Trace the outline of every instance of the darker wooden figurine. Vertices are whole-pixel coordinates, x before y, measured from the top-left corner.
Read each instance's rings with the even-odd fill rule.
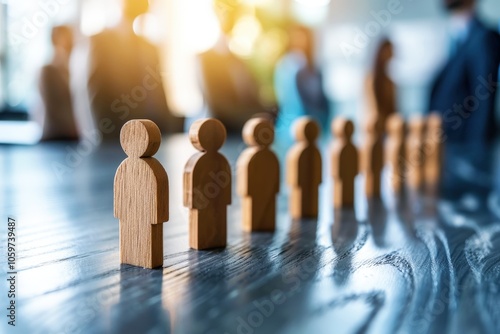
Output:
[[[319,135],[320,131],[319,125],[315,121],[308,117],[304,117],[297,120],[294,125],[297,142],[290,150],[287,157],[287,181],[291,189],[289,208],[291,216],[296,219],[305,218],[316,218],[318,215],[318,188],[322,181],[322,164],[320,152],[316,146],[315,142]]]
[[[354,126],[352,122],[342,118],[334,120],[332,127],[332,131],[336,139],[333,149],[332,156],[332,170],[334,193],[334,208],[353,207],[354,203],[355,187],[355,178],[359,171],[359,164],[358,151],[352,142],[352,136],[354,132]]]
[[[159,149],[161,142],[161,133],[156,124],[148,120],[131,120],[122,127],[120,137],[122,147],[128,157],[121,164],[116,173],[114,181],[114,216],[120,220],[120,259],[121,263],[150,268],[161,267],[163,263],[163,223],[169,220],[169,202],[168,175],[158,160],[152,157]]]
[[[226,158],[218,152],[226,140],[226,130],[223,124],[215,119],[204,119],[194,122],[190,129],[189,136],[194,147],[201,152],[192,156],[186,164],[184,174],[184,205],[189,208],[190,236],[189,240],[191,248],[200,250],[225,247],[227,240],[227,206],[231,204],[231,168]]]
[[[250,146],[240,156],[237,163],[237,192],[242,198],[243,228],[247,231],[275,231],[276,209],[276,197],[279,192],[280,180],[279,162],[275,154],[271,151],[270,146],[274,140],[274,130],[273,125],[270,120],[263,118],[253,118],[246,123],[243,129],[243,138],[246,144]]]

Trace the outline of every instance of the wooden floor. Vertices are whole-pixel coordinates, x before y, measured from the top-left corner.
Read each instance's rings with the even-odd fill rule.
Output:
[[[106,145],[94,150],[93,144],[45,144],[34,147],[0,146],[0,229],[0,269],[2,282],[0,296],[0,333],[298,333],[500,333],[500,203],[499,168],[491,166],[498,156],[495,149],[448,147],[441,196],[408,194],[398,198],[385,191],[382,200],[368,201],[358,192],[356,211],[332,212],[331,183],[326,181],[321,187],[321,213],[318,221],[291,221],[287,212],[287,188],[283,185],[276,233],[242,233],[239,199],[235,196],[229,209],[228,246],[225,250],[199,252],[188,249],[187,211],[182,205],[182,169],[193,150],[186,137],[181,135],[165,140],[157,156],[170,175],[171,202],[170,221],[164,225],[164,270],[146,270],[118,264],[118,222],[113,216],[112,190],[114,173],[124,155],[119,147]],[[6,238],[8,216],[17,219],[18,285],[16,329],[6,325]],[[230,139],[223,150],[233,165],[244,147],[238,139]],[[328,180],[327,159],[323,179]],[[363,179],[359,178],[357,186],[362,187]],[[277,148],[282,158],[285,150]]]

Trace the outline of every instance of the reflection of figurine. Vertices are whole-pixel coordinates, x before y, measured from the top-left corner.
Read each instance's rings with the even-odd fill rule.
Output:
[[[297,143],[291,149],[288,154],[287,161],[287,181],[291,189],[289,209],[292,217],[297,219],[304,218],[316,218],[318,215],[318,208],[319,204],[318,197],[318,188],[322,180],[322,161],[320,152],[316,146],[315,142],[318,137],[320,132],[319,125],[307,116],[297,120],[294,126],[296,134]]]
[[[396,111],[396,89],[394,84],[388,73],[388,66],[393,57],[393,45],[388,39],[384,39],[380,45],[376,55],[373,71],[368,77],[366,83],[366,91],[368,102],[369,119],[376,118],[381,122],[381,126],[385,131],[385,126],[387,118]]]
[[[463,143],[470,142],[479,143],[490,142],[496,137],[495,100],[498,87],[498,65],[500,61],[500,37],[497,33],[485,27],[478,18],[475,11],[476,0],[444,0],[444,5],[452,13],[451,24],[452,35],[450,39],[450,53],[449,60],[437,77],[433,85],[428,111],[437,111],[442,115],[444,131],[448,141]]]
[[[44,110],[43,133],[42,140],[61,139],[66,139],[73,140],[78,139],[78,132],[75,119],[70,88],[69,62],[70,56],[73,46],[73,33],[70,27],[64,26],[53,27],[52,36],[52,41],[54,48],[54,55],[52,61],[41,69],[40,82],[39,81],[41,99],[42,99]]]
[[[229,50],[227,39],[232,31],[238,16],[237,8],[240,4],[235,0],[215,0],[215,10],[218,17],[223,34],[214,47],[198,56],[200,67],[201,86],[203,95],[211,116],[221,120],[229,132],[240,132],[246,121],[256,114],[266,113],[265,109],[260,102],[259,87],[256,81],[246,65]]]
[[[280,171],[278,159],[270,147],[274,140],[274,129],[272,123],[268,120],[264,118],[253,118],[246,123],[243,130],[243,139],[250,146],[240,156],[237,163],[237,190],[242,199],[243,228],[247,231],[275,231],[276,209],[276,197],[279,192],[280,182]]]
[[[140,118],[150,119],[156,123],[162,132],[174,131],[176,118],[171,115],[168,108],[160,71],[160,63],[156,47],[143,38],[135,34],[133,27],[134,20],[139,16],[148,11],[148,0],[123,0],[123,19],[116,27],[104,31],[90,38],[89,75],[88,88],[92,113],[97,127],[102,128],[101,122],[108,122],[118,129],[128,120]],[[114,131],[107,133],[103,131],[104,139],[118,137],[118,131]]]
[[[126,123],[121,130],[120,138],[121,144],[128,158],[123,161],[116,172],[114,183],[114,216],[120,220],[120,259],[121,263],[150,268],[155,268],[163,265],[163,222],[169,221],[169,213],[168,198],[169,193],[167,173],[158,160],[152,157],[158,150],[161,142],[161,134],[157,126],[149,120],[133,120]]]
[[[191,157],[185,166],[184,177],[184,205],[190,209],[190,246],[194,249],[205,249],[225,247],[227,240],[227,207],[231,202],[231,168],[226,158],[218,152],[226,138],[226,131],[222,123],[215,119],[203,119],[195,122],[191,127],[189,134],[192,143],[199,152]]]

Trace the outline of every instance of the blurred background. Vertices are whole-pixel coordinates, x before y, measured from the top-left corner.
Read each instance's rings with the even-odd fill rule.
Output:
[[[266,113],[277,118],[278,132],[282,128],[285,137],[290,120],[303,113],[302,108],[326,123],[336,115],[345,115],[358,121],[364,118],[369,98],[366,92],[366,82],[373,70],[381,42],[389,39],[393,49],[387,61],[387,75],[395,86],[396,110],[405,115],[425,112],[428,108],[430,85],[447,58],[447,15],[440,0],[222,0],[149,0],[149,8],[123,8],[122,0],[0,0],[0,143],[35,143],[42,139],[79,139],[86,131],[118,124],[112,118],[108,124],[97,111],[96,103],[104,103],[110,111],[130,109],[121,121],[134,116],[135,104],[144,100],[151,103],[149,86],[158,86],[164,91],[169,116],[170,132],[182,131],[194,119],[212,114],[224,120],[229,129],[237,131],[243,121],[228,115],[228,110],[241,110],[242,114]],[[143,61],[142,70],[151,77],[139,85],[123,86],[108,100],[98,95],[110,81],[93,79],[93,72],[104,75],[114,62],[100,64],[101,57],[92,52],[109,47],[108,56],[122,59],[144,46],[119,47],[92,38],[118,26],[128,17],[134,34],[158,49],[158,63]],[[55,53],[68,39],[62,30],[52,30],[56,26],[70,26],[72,34],[67,65],[69,75],[68,84],[74,117],[55,127],[77,127],[68,133],[52,135],[47,123],[51,121],[51,103],[65,99],[57,95],[61,89],[46,92],[43,87],[54,87],[56,72],[42,70],[48,63],[60,70],[61,59]],[[500,27],[500,2],[496,0],[481,0],[478,5],[478,14],[486,25],[497,31]],[[126,77],[132,70],[124,60],[121,70]],[[110,70],[107,76],[120,81],[120,75]],[[226,68],[228,73],[221,73],[221,68]],[[289,84],[296,78],[297,84]]]

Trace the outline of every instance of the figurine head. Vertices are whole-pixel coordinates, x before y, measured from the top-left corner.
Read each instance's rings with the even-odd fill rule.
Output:
[[[159,149],[161,142],[161,133],[157,125],[149,120],[141,119],[139,120],[129,120],[122,128],[120,134],[120,140],[122,148],[127,155],[132,158],[152,157]]]
[[[294,126],[294,130],[297,141],[315,142],[318,137],[320,132],[320,128],[317,122],[312,119],[313,118],[307,117],[303,117],[295,121]]]
[[[223,145],[226,139],[227,134],[224,125],[217,119],[210,118],[208,119],[203,119],[195,121],[190,128],[189,135],[190,140],[194,147],[198,150],[204,152],[209,152],[218,151]]]
[[[343,138],[347,140],[351,139],[354,132],[354,126],[353,122],[344,118],[338,118],[333,122],[332,127],[332,133],[338,138]]]
[[[274,139],[274,127],[270,119],[263,118],[252,118],[244,124],[243,133],[243,138],[246,144],[250,146],[260,146],[269,147],[273,143]]]
[[[395,113],[395,114],[391,115],[387,120],[386,129],[389,134],[398,135],[403,135],[405,132],[405,122],[401,115]]]

